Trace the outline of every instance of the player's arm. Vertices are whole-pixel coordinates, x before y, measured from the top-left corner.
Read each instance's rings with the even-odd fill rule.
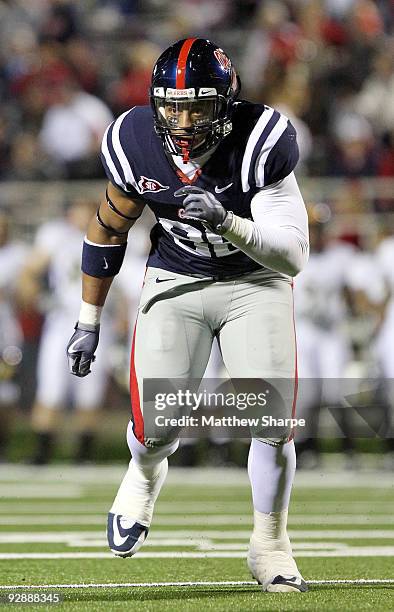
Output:
[[[110,183],[108,183],[105,200],[102,201],[96,214],[90,221],[84,243],[82,266],[82,298],[84,302],[99,307],[103,306],[109,289],[114,277],[120,270],[126,248],[128,232],[142,213],[145,204],[140,200],[131,199]]]
[[[145,204],[140,200],[131,198],[109,183],[107,189],[105,198],[101,203],[96,214],[89,223],[87,234],[84,240],[82,258],[82,303],[78,321],[75,328],[75,332],[69,342],[67,351],[71,373],[81,377],[86,376],[90,371],[90,366],[93,361],[99,338],[101,312],[114,277],[120,270],[126,250],[128,232],[142,213]]]
[[[206,224],[210,230],[221,235],[255,261],[268,268],[292,276],[298,274],[307,262],[309,250],[308,223],[305,205],[294,175],[292,172],[289,176],[266,188],[260,190],[253,198],[251,204],[252,220],[239,217],[230,211],[226,211],[213,194],[196,187],[186,186],[177,191],[177,195],[185,195],[184,208],[180,213],[181,218],[198,220]]]
[[[302,270],[308,260],[309,248],[308,222],[306,208],[295,177],[292,173],[274,185],[261,190],[253,198],[251,204],[251,211],[253,220],[245,219],[233,214],[228,231],[224,232],[224,237],[260,264],[268,268],[294,277]]]

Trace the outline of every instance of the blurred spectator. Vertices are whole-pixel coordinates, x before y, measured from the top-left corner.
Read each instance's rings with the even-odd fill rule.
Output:
[[[28,50],[29,60],[25,62],[25,66],[23,71],[7,71],[9,94],[17,98],[22,97],[27,94],[30,87],[38,87],[43,90],[45,103],[48,104],[51,100],[51,88],[56,84],[61,84],[71,78],[72,71],[63,56],[62,46],[55,42],[51,41],[44,41]]]
[[[53,103],[44,116],[40,139],[41,145],[44,151],[58,162],[64,165],[68,178],[81,178],[96,177],[101,175],[99,153],[103,134],[112,120],[112,114],[108,107],[98,98],[81,90],[74,81],[69,80],[54,87],[52,91]]]
[[[242,61],[239,68],[241,73],[243,86],[245,90],[244,95],[249,96],[257,101],[264,103],[264,95],[261,95],[261,90],[264,85],[266,68],[273,53],[274,40],[279,40],[282,34],[289,40],[290,30],[293,32],[297,30],[289,21],[289,13],[287,8],[283,2],[278,2],[270,0],[261,4],[249,35],[246,39]]]
[[[133,45],[127,54],[124,69],[124,75],[117,81],[115,81],[109,90],[109,97],[111,101],[111,105],[116,115],[132,107],[138,105],[144,105],[149,103],[148,92],[150,85],[152,70],[152,66],[161,52],[157,46],[147,41],[142,41]]]
[[[368,121],[360,115],[353,113],[344,113],[336,118],[333,128],[334,142],[334,149],[333,153],[330,157],[329,173],[336,176],[345,176],[352,177],[371,176],[376,173],[377,161],[372,129]]]
[[[308,80],[308,71],[301,65],[296,65],[290,70],[286,71],[283,80],[272,92],[268,101],[270,105],[288,117],[296,129],[300,156],[299,163],[296,168],[298,174],[305,170],[305,166],[312,151],[312,136],[309,127],[302,118],[308,112],[310,94]]]
[[[78,32],[77,9],[78,3],[71,0],[49,0],[48,5],[49,10],[46,18],[42,24],[40,30],[40,34],[42,38],[52,39],[62,43],[66,42],[76,35]]]
[[[379,49],[374,58],[373,66],[373,70],[365,80],[361,90],[356,98],[356,109],[371,122],[377,134],[381,135],[392,130],[394,125],[394,46],[392,41],[390,45],[385,45]]]
[[[39,144],[35,136],[32,132],[21,132],[16,136],[11,145],[10,156],[10,170],[5,174],[5,178],[9,180],[38,180],[58,178],[64,176],[64,172],[60,164],[50,157],[43,154],[39,147]]]
[[[69,65],[75,78],[83,90],[93,94],[94,93],[99,94],[99,86],[100,68],[99,59],[95,53],[93,47],[81,38],[71,38],[65,47],[66,56]]]
[[[346,70],[351,76],[358,89],[360,88],[366,77],[371,69],[373,53],[379,43],[379,38],[383,33],[383,23],[376,3],[371,0],[356,0],[352,6],[346,20],[347,40],[347,46],[346,50],[347,60],[345,66]]]
[[[226,26],[231,15],[231,0],[215,0],[215,3],[210,0],[173,0],[173,2],[169,3],[170,15],[182,15],[191,28],[194,35],[203,36],[207,36],[217,28]]]

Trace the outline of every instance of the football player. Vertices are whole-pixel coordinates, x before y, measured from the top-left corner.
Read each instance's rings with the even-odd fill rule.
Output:
[[[287,118],[272,108],[239,100],[240,81],[229,57],[209,40],[191,38],[176,42],[161,55],[154,67],[150,92],[151,105],[128,110],[109,126],[102,142],[102,160],[109,180],[106,196],[89,226],[82,254],[83,294],[79,319],[68,347],[71,372],[79,377],[88,374],[99,340],[101,311],[112,280],[121,267],[129,231],[147,204],[158,218],[151,235],[152,242],[133,340],[130,381],[132,413],[126,437],[132,458],[108,516],[108,542],[116,556],[133,556],[146,538],[152,518],[154,504],[167,474],[167,457],[176,451],[179,440],[171,436],[152,439],[145,429],[148,406],[143,405],[143,380],[155,378],[201,380],[208,361],[214,336],[218,338],[226,368],[231,378],[280,379],[288,381],[287,403],[294,408],[296,385],[296,350],[293,317],[292,279],[306,263],[308,254],[307,213],[293,171],[299,158],[295,130]],[[303,592],[307,588],[294,560],[286,528],[288,508],[295,467],[294,443],[289,431],[281,439],[261,436],[252,437],[248,466],[253,495],[254,525],[248,557],[250,571],[267,592]]]
[[[0,267],[1,271],[0,280],[0,461],[5,460],[7,443],[16,405],[20,395],[20,386],[18,368],[22,359],[23,333],[18,319],[17,298],[17,282],[18,276],[26,260],[29,248],[22,242],[15,240],[12,236],[11,225],[12,216],[9,210],[0,207]]]
[[[37,388],[35,400],[32,410],[32,426],[36,439],[36,451],[30,462],[39,465],[47,464],[52,458],[56,437],[61,429],[62,410],[73,400],[75,409],[73,417],[78,438],[75,462],[88,461],[91,457],[98,418],[98,411],[103,401],[108,379],[108,363],[103,358],[98,365],[98,380],[87,379],[78,385],[76,380],[70,379],[64,352],[64,345],[67,341],[67,331],[73,323],[81,289],[80,266],[80,248],[89,220],[95,208],[94,201],[78,198],[71,202],[64,217],[49,220],[40,227],[35,238],[34,247],[22,272],[20,282],[20,291],[26,302],[38,301],[46,306],[45,321],[40,343],[37,370]],[[112,320],[108,318],[99,351],[107,352],[113,336]],[[50,291],[50,299],[43,298],[46,275]]]
[[[394,377],[394,363],[393,352],[389,345],[389,340],[392,336],[394,328],[394,272],[391,262],[394,255],[394,236],[391,234],[384,236],[376,249],[375,254],[375,260],[377,261],[379,272],[385,283],[387,295],[384,301],[384,313],[382,323],[378,332],[376,339],[375,351],[378,363],[383,377],[385,398],[391,409],[391,414],[387,417],[386,436],[386,450],[390,453],[387,462],[387,468],[392,469],[394,462],[394,387],[393,383]]]
[[[299,416],[305,418],[308,426],[297,435],[297,454],[299,467],[316,468],[319,458],[319,418],[321,406],[340,407],[344,391],[342,381],[351,356],[350,338],[345,332],[345,324],[347,313],[346,293],[347,283],[347,272],[354,256],[354,248],[349,244],[330,237],[328,224],[313,218],[315,208],[318,209],[318,205],[310,211],[309,219],[310,241],[311,250],[308,265],[298,277],[294,287],[295,303],[295,317],[298,333],[299,377],[298,396]],[[349,445],[349,462],[352,449]],[[338,408],[340,416],[344,412]]]

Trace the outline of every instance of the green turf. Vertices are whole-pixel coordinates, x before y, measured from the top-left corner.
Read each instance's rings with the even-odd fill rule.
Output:
[[[257,586],[215,586],[127,588],[50,589],[61,594],[64,603],[54,605],[12,605],[12,609],[31,610],[84,610],[195,611],[210,610],[231,612],[255,610],[304,611],[374,610],[378,612],[393,609],[394,580],[391,585],[313,585],[307,594],[266,594]],[[46,542],[0,542],[0,553],[43,553],[106,552],[105,537],[105,516],[116,488],[115,480],[100,478],[99,473],[76,481],[81,490],[79,497],[61,499],[40,496],[40,477],[35,475],[22,481],[9,475],[2,480],[0,471],[0,537],[24,534],[40,536],[83,532],[78,541]],[[137,556],[131,559],[0,559],[0,585],[15,585],[148,582],[211,581],[247,581],[251,579],[244,558],[145,558]],[[394,501],[394,488],[347,487],[327,488],[320,486],[300,487],[294,491],[292,508],[294,516],[301,517],[300,523],[289,525],[294,535],[293,542],[305,547],[312,545],[353,547],[394,547],[394,525],[390,518],[390,508]],[[165,486],[157,506],[157,514],[149,539],[156,542],[155,546],[146,545],[141,552],[184,552],[201,550],[185,536],[179,536],[179,532],[218,533],[212,540],[213,549],[230,544],[241,555],[246,549],[250,527],[245,519],[251,512],[249,488],[243,484],[228,486],[206,486],[186,484]],[[355,579],[394,579],[393,560],[390,556],[373,556],[325,557],[315,550],[315,557],[298,556],[297,562],[306,580]],[[37,496],[24,499],[7,495],[7,487],[11,481],[22,486],[37,486]],[[44,514],[52,517],[66,517],[67,521],[61,524],[29,524],[29,517],[39,517]],[[365,524],[341,523],[340,515],[365,516]],[[96,524],[80,524],[78,516],[98,516]],[[159,542],[163,534],[183,544],[164,545]],[[346,535],[353,530],[377,537],[350,538]],[[56,483],[56,477],[43,474],[42,484]],[[192,525],[181,524],[183,517],[196,516]],[[321,516],[321,523],[307,523],[311,516]],[[334,538],[323,537],[330,529],[338,532]],[[338,523],[324,522],[325,517],[337,517]],[[296,537],[297,531],[310,533],[308,538]],[[23,521],[18,524],[4,524],[18,517]],[[234,532],[246,535],[243,539],[231,538]],[[213,524],[216,518],[228,520],[226,524]],[[174,518],[174,525],[163,524],[167,518]],[[89,532],[98,545],[89,544]],[[376,519],[382,516],[387,517],[387,523]],[[378,532],[387,532],[388,537],[380,537]],[[185,471],[185,484],[190,479]]]
[[[367,610],[388,611],[393,609],[391,604],[393,593],[387,586],[376,588],[364,586],[338,588],[331,585],[318,586],[303,595],[262,593],[259,587],[194,587],[189,589],[174,587],[163,589],[159,588],[141,589],[108,589],[66,590],[61,593],[63,600],[61,604],[49,606],[40,605],[14,606],[19,609],[52,610],[87,610],[91,611],[107,609],[137,610],[142,612],[183,610],[197,612],[208,610],[223,612],[238,610],[245,612],[251,610],[284,611],[318,611],[333,612],[339,610]]]

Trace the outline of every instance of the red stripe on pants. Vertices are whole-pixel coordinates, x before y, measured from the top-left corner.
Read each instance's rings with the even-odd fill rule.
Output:
[[[138,319],[137,320],[134,329],[131,354],[130,375],[130,386],[131,408],[134,434],[140,443],[144,444],[144,423],[141,410],[140,399],[138,384],[135,368],[135,343],[137,323]]]
[[[295,361],[294,384],[294,389],[291,418],[295,418],[298,389],[298,366],[297,345],[296,328],[295,324],[294,307],[294,282],[292,281],[291,285],[293,297],[293,325],[294,329],[295,349]],[[293,440],[295,433],[294,428],[293,428],[289,437],[289,441]]]

